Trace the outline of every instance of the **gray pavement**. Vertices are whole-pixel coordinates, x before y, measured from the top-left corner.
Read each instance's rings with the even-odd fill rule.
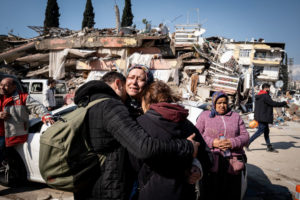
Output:
[[[267,152],[265,142],[263,135],[256,139],[250,146],[251,151],[246,153],[248,160],[247,168],[248,170],[248,189],[246,195],[245,200],[256,200],[262,199],[266,200],[270,199],[287,200],[293,199],[293,195],[295,194],[295,189],[296,185],[300,184],[300,123],[292,122],[285,122],[277,126],[271,126],[270,137],[273,147],[278,150],[278,153]],[[251,136],[257,129],[248,129]]]

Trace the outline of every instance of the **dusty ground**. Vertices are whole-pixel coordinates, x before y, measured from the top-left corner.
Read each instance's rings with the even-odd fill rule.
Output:
[[[286,125],[275,126],[271,128],[271,132],[270,137],[274,147],[280,152],[278,153],[274,153],[266,152],[266,147],[263,136],[259,137],[250,145],[251,152],[247,152],[248,160],[247,168],[248,170],[248,191],[247,189],[245,200],[291,200],[294,193],[296,185],[300,183],[300,123],[291,122],[287,122]],[[7,188],[0,185],[0,200],[43,200],[47,199],[72,200],[74,196],[70,193],[51,189],[46,186],[47,185],[32,183],[26,186],[17,188]],[[251,136],[255,130],[251,129],[249,131]]]
[[[248,190],[246,194],[248,196],[244,199],[284,199],[292,199],[291,196],[295,194],[295,188],[297,184],[300,184],[300,123],[292,122],[285,122],[284,124],[277,126],[272,126],[270,133],[270,138],[274,148],[280,152],[276,153],[267,152],[263,135],[256,139],[250,146],[251,152],[246,152],[248,159]],[[250,128],[249,132],[251,136],[256,131]]]

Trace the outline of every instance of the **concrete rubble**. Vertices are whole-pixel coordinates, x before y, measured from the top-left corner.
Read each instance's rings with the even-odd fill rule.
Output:
[[[85,29],[78,31],[60,28],[52,28],[45,36],[43,27],[30,26],[40,35],[34,38],[26,39],[11,35],[0,37],[0,72],[14,74],[19,77],[34,78],[46,78],[63,79],[67,81],[69,87],[77,87],[87,81],[101,78],[105,72],[115,70],[125,73],[130,65],[136,63],[148,65],[153,72],[155,78],[167,82],[189,105],[199,107],[206,105],[211,101],[211,94],[215,91],[222,90],[229,94],[231,108],[247,114],[253,112],[253,96],[260,90],[257,86],[264,82],[269,82],[272,86],[272,94],[278,94],[281,90],[282,86],[280,81],[283,75],[283,69],[286,65],[286,54],[284,50],[285,43],[266,43],[263,39],[239,42],[221,37],[215,37],[203,38],[205,30],[199,25],[175,25],[175,33],[170,33],[165,25],[161,24],[158,28],[139,31],[132,27],[124,27],[117,31],[113,29]],[[275,109],[276,119],[300,121],[299,101],[294,100],[289,109],[284,110]]]

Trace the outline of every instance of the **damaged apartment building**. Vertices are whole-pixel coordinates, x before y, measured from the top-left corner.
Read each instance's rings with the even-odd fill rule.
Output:
[[[284,49],[285,43],[267,43],[262,40],[238,42],[220,37],[203,37],[205,30],[199,25],[188,25],[175,25],[175,32],[171,34],[165,29],[153,29],[146,33],[141,32],[132,28],[123,28],[118,32],[114,29],[84,29],[80,31],[75,31],[59,28],[52,29],[47,35],[43,34],[42,27],[30,27],[40,33],[39,37],[25,39],[12,35],[1,37],[0,62],[2,72],[12,73],[23,78],[46,78],[63,79],[67,81],[69,85],[77,87],[86,81],[98,79],[108,71],[115,70],[125,73],[128,67],[133,64],[143,64],[149,66],[153,73],[155,78],[166,82],[187,101],[192,102],[197,106],[210,100],[212,92],[219,90],[223,90],[229,94],[232,106],[238,109],[241,105],[247,111],[246,104],[251,102],[251,89],[263,82],[268,82],[273,84],[281,78],[280,73],[286,57]]]

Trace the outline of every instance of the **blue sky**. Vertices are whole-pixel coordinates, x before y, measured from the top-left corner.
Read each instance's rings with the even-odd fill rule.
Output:
[[[203,37],[218,36],[222,36],[228,38],[232,38],[238,41],[250,40],[252,38],[264,38],[266,42],[279,42],[286,43],[286,50],[290,58],[294,58],[294,64],[300,64],[300,0],[194,0],[131,0],[134,18],[134,22],[138,28],[143,28],[142,19],[145,18],[155,26],[162,22],[166,23],[173,32],[175,24],[187,23],[187,16],[189,12],[189,23],[197,23],[198,20],[196,8],[199,8],[199,17],[201,25],[207,30]],[[45,11],[47,0],[0,0],[0,34],[6,34],[11,31],[18,36],[28,38],[37,36],[36,32],[28,28],[29,25],[39,26],[43,26]],[[81,29],[81,26],[86,0],[57,0],[60,10],[60,27],[76,30]],[[114,4],[115,0],[92,0],[95,14],[95,28],[109,28],[115,26]],[[124,7],[124,0],[116,0],[119,7],[121,15]]]

